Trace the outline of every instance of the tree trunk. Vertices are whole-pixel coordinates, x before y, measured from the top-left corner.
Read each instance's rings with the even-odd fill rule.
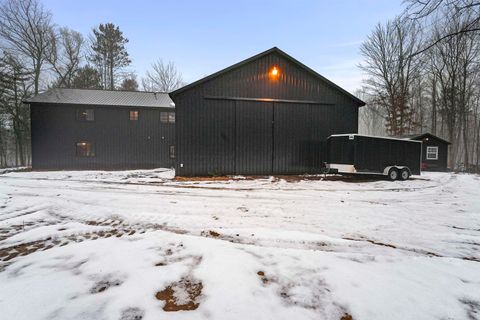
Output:
[[[432,109],[431,128],[431,133],[434,135],[436,135],[437,127],[437,104],[436,95],[437,97],[436,88],[436,81],[435,76],[433,76],[432,81],[432,93],[431,97],[432,101]]]

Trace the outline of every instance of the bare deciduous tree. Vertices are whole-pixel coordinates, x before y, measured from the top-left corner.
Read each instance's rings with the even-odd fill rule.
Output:
[[[463,158],[463,162],[468,168],[469,158],[469,122],[472,112],[472,99],[478,73],[478,65],[477,61],[479,54],[479,35],[474,33],[461,33],[457,36],[448,38],[431,48],[428,53],[431,68],[430,72],[436,80],[435,85],[432,89],[439,98],[437,107],[441,117],[441,126],[440,131],[446,130],[446,135],[452,144],[452,152],[448,163],[453,168],[458,159]],[[454,33],[458,30],[464,25],[463,19],[470,19],[464,15],[448,18],[449,24],[438,23],[433,26],[432,37],[437,39],[442,32]],[[459,157],[458,153],[463,147],[463,156]],[[450,12],[445,12],[444,15],[450,15]],[[459,145],[463,140],[463,146]]]
[[[34,93],[37,94],[39,90],[40,77],[46,58],[46,53],[50,45],[53,30],[50,13],[44,9],[42,5],[36,0],[6,0],[0,7],[0,47],[8,51],[17,56],[21,56],[27,63],[33,75]]]
[[[365,60],[360,66],[367,76],[366,82],[366,89],[371,96],[375,104],[384,108],[388,133],[394,135],[401,135],[409,132],[412,128],[411,118],[412,110],[409,101],[411,94],[411,86],[419,75],[420,59],[411,55],[418,49],[420,41],[420,32],[416,23],[398,19],[388,22],[384,25],[378,24],[372,33],[361,46],[361,53]]]
[[[386,134],[385,129],[385,121],[384,108],[375,104],[374,99],[364,90],[356,90],[355,95],[361,99],[366,102],[366,106],[359,109],[359,133],[370,135],[378,136],[382,136]]]
[[[457,20],[462,16],[461,23],[455,30],[444,30],[438,33],[413,54],[418,55],[423,53],[445,40],[467,33],[476,33],[480,31],[480,1],[476,0],[405,0],[406,6],[403,14],[406,18],[422,22],[427,27],[433,24],[449,25],[452,18]]]
[[[29,148],[28,142],[29,140],[30,125],[29,108],[22,101],[30,96],[32,83],[30,80],[31,76],[31,71],[29,71],[23,66],[22,61],[10,54],[3,54],[0,58],[0,115],[2,122],[6,122],[10,124],[12,129],[15,142],[15,165],[21,165],[23,166],[27,164],[27,155]]]
[[[56,78],[55,83],[55,87],[65,87],[69,88],[73,86],[73,80],[79,69],[82,59],[84,40],[83,36],[78,32],[64,27],[59,29],[55,35],[51,40],[51,45],[47,53],[47,60],[51,66]]]
[[[164,63],[161,59],[152,65],[152,70],[146,72],[146,76],[142,80],[142,86],[145,91],[164,92],[170,92],[181,87],[185,84],[183,81],[181,73],[177,69],[173,62]]]

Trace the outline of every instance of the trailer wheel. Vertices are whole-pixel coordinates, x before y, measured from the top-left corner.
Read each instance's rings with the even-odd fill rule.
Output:
[[[388,177],[390,181],[394,181],[398,179],[399,177],[399,173],[397,169],[395,168],[391,168],[388,173]]]
[[[400,179],[403,180],[408,180],[410,176],[410,172],[408,168],[403,168],[400,173]]]

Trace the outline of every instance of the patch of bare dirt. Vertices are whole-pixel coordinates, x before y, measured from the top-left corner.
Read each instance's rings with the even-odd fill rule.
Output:
[[[236,178],[232,176],[215,176],[195,177],[185,177],[177,176],[172,180],[182,182],[192,182],[199,181],[197,182],[210,181],[221,181],[240,180],[246,180],[243,178]]]
[[[480,258],[474,257],[464,257],[461,259],[471,261],[480,262]]]
[[[32,221],[26,222],[22,224],[18,224],[7,226],[9,227],[4,227],[0,228],[0,241],[2,241],[17,234],[27,231],[35,227],[50,225],[53,225],[55,222],[52,221],[48,222],[44,220],[37,220],[33,222]]]
[[[288,182],[294,183],[302,181],[317,181],[321,180],[330,181],[336,181],[353,182],[357,183],[362,182],[369,182],[379,180],[378,176],[363,176],[351,175],[352,176],[343,175],[305,174],[307,175],[279,175],[273,176],[272,182],[277,182],[281,180]],[[242,181],[249,180],[266,179],[270,179],[270,176],[262,176],[254,175],[252,176],[208,176],[190,177],[186,177],[176,176],[172,181],[183,182],[203,182],[226,181]]]
[[[459,300],[466,308],[466,314],[467,312],[468,319],[475,320],[476,320],[480,319],[480,302],[473,300],[465,298]]]
[[[220,234],[218,232],[210,230],[209,233],[210,236],[215,237],[215,238],[220,236]]]
[[[382,246],[383,246],[396,249],[397,247],[394,245],[380,242],[369,239],[362,238],[360,239],[345,237],[341,238],[345,240],[356,241],[363,241],[368,242],[375,245]]]
[[[90,293],[94,294],[103,292],[110,288],[111,287],[120,286],[122,283],[122,281],[118,280],[102,280],[98,282],[90,289]]]
[[[346,313],[339,319],[342,320],[353,320],[353,318],[350,314]]]
[[[15,258],[28,255],[38,251],[42,251],[57,247],[64,246],[73,243],[77,243],[89,240],[103,239],[113,237],[121,238],[134,235],[138,233],[143,233],[150,231],[160,230],[182,234],[186,233],[186,231],[169,227],[164,225],[148,223],[149,224],[129,224],[121,219],[113,218],[98,221],[94,220],[78,221],[88,225],[93,226],[112,227],[108,230],[91,231],[91,232],[75,234],[59,236],[54,239],[50,237],[45,239],[32,242],[23,243],[0,248],[0,262],[7,262]],[[30,227],[36,226],[51,225],[55,223],[51,222],[47,223],[44,221],[37,221],[35,222],[30,222],[20,225],[15,225],[5,228],[0,228],[0,241],[4,240],[14,235],[25,231]],[[65,228],[60,227],[61,231],[65,231]],[[4,270],[3,266],[0,271]]]
[[[264,271],[258,271],[257,274],[260,278],[263,284],[265,284],[269,283],[269,280],[266,276]]]
[[[121,315],[120,320],[142,320],[144,316],[144,311],[139,308],[133,307],[132,308],[128,308],[124,310],[123,310]]]
[[[44,240],[25,243],[3,248],[0,249],[0,261],[5,262],[9,261],[19,256],[25,256],[33,253],[38,251],[42,251],[50,249],[60,244],[61,240],[52,240],[50,237]]]
[[[216,238],[220,238],[220,237],[224,240],[225,240],[224,237],[220,233],[213,230],[208,230],[210,231],[203,231],[199,234],[204,237]],[[226,235],[225,237],[227,237]]]
[[[164,290],[157,292],[155,296],[157,300],[165,301],[164,305],[163,310],[168,312],[183,311],[189,311],[197,309],[200,303],[198,302],[199,296],[200,298],[202,292],[203,286],[201,282],[192,280],[187,278],[183,278],[178,282],[172,284],[166,287]]]
[[[444,257],[444,256],[437,253],[426,250],[420,249],[402,247],[398,247],[394,245],[377,241],[366,238],[362,236],[359,238],[343,237],[341,238],[345,240],[356,241],[362,241],[370,243],[374,245],[387,247],[411,252],[432,257],[440,257],[440,258]],[[480,262],[480,258],[474,257],[454,257],[460,259],[478,262]]]

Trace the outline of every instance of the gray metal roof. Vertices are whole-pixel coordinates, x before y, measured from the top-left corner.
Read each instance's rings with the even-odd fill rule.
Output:
[[[107,106],[119,106],[142,107],[151,107],[174,108],[173,102],[167,93],[159,93],[135,91],[118,91],[104,90],[82,89],[75,89],[55,88],[39,94],[30,99],[26,100],[25,103],[41,103],[64,104],[92,105]]]
[[[427,137],[431,137],[436,139],[447,144],[451,144],[450,142],[438,136],[432,134],[428,132],[424,132],[426,133],[409,134],[403,135],[398,135],[393,137],[408,139],[421,139]]]

